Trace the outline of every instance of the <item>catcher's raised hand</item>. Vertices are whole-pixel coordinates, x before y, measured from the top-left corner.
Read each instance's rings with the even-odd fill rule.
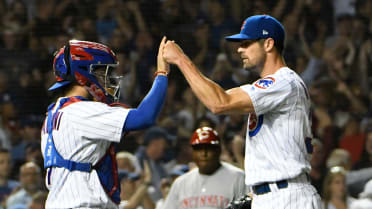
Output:
[[[165,45],[164,48],[163,53],[163,57],[167,63],[178,65],[182,57],[185,56],[183,51],[179,46],[179,45],[175,43],[175,41],[168,40]]]
[[[166,72],[164,73],[168,74],[170,70],[169,64],[164,60],[163,56],[163,52],[166,40],[166,39],[165,35],[162,39],[161,44],[160,42],[157,58],[157,71],[160,72]]]

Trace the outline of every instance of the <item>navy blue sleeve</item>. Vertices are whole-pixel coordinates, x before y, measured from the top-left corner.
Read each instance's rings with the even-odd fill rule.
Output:
[[[158,75],[155,79],[153,83],[152,88],[136,109],[131,109],[128,114],[124,126],[123,131],[131,131],[146,128],[152,125],[156,122],[156,119],[160,112],[165,100],[167,89],[168,84],[168,80],[167,76]]]

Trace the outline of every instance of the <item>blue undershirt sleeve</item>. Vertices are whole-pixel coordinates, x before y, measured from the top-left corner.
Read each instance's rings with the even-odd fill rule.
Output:
[[[165,100],[167,89],[168,84],[168,80],[167,76],[158,75],[155,79],[153,83],[152,88],[136,109],[131,109],[128,114],[124,126],[123,131],[132,131],[146,128],[152,125],[156,122],[156,119],[160,112]]]

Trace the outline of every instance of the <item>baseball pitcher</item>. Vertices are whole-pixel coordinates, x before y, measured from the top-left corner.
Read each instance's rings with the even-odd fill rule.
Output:
[[[246,136],[245,167],[245,183],[253,189],[252,209],[279,209],[290,208],[313,209],[321,208],[321,200],[315,189],[309,182],[308,174],[311,168],[309,161],[312,150],[311,140],[310,99],[306,86],[300,77],[292,70],[287,67],[283,57],[285,34],[283,25],[274,18],[268,15],[256,15],[247,18],[242,25],[240,33],[225,38],[229,41],[239,42],[238,52],[243,62],[244,68],[258,71],[261,78],[252,84],[248,84],[225,91],[217,84],[204,76],[174,41],[167,41],[162,55],[168,63],[175,64],[181,70],[196,96],[214,113],[249,114]]]

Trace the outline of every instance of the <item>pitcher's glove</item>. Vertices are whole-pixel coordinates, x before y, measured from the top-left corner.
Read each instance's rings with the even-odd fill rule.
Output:
[[[250,196],[246,195],[245,195],[240,198],[236,200],[231,201],[227,206],[226,209],[251,209],[252,198]]]

